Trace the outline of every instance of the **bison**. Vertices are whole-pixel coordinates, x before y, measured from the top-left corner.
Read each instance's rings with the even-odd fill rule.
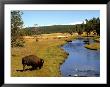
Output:
[[[24,72],[26,64],[28,66],[32,66],[32,69],[36,69],[38,66],[40,70],[43,65],[44,61],[44,60],[40,58],[36,57],[38,56],[32,55],[28,55],[30,56],[26,56],[22,58],[23,70]]]

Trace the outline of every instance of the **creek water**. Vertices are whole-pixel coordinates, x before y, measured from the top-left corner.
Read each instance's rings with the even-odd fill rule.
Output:
[[[68,53],[70,54],[68,56],[64,63],[60,66],[60,69],[62,77],[66,77],[70,76],[75,77],[99,77],[100,75],[100,50],[91,50],[84,47],[85,45],[84,39],[85,41],[84,37],[83,39],[79,39],[73,40],[74,41],[68,43],[61,47],[62,48]],[[95,42],[91,39],[89,39],[89,42],[91,43]]]

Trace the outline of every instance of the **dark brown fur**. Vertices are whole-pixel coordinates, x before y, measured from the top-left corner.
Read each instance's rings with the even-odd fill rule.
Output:
[[[28,66],[32,66],[32,69],[36,69],[38,66],[40,70],[43,65],[44,61],[44,60],[37,57],[38,56],[32,55],[28,55],[30,56],[26,56],[22,58],[23,70],[25,70],[25,66],[27,65]]]

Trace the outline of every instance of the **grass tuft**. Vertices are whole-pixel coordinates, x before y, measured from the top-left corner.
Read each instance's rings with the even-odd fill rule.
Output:
[[[95,50],[101,49],[100,48],[100,43],[94,43],[90,44],[88,46],[88,44],[84,46],[88,49]]]

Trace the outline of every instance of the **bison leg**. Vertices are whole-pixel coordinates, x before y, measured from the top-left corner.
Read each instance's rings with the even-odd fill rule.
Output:
[[[23,72],[25,70],[25,66],[27,65],[23,64]]]
[[[34,70],[34,66],[32,66],[32,70]]]
[[[36,66],[34,65],[32,65],[32,69],[35,70],[36,68]]]
[[[41,69],[41,66],[39,66],[39,69]]]

